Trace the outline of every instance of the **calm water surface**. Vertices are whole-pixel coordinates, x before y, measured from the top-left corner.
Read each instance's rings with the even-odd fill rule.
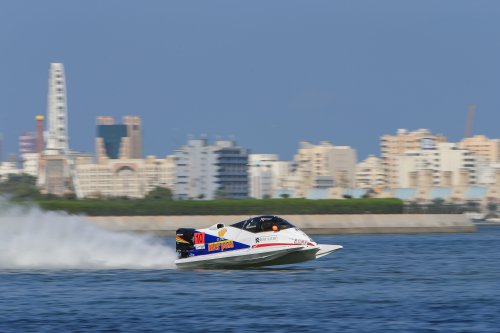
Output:
[[[318,261],[278,268],[210,271],[147,270],[0,270],[0,332],[92,332],[96,331],[155,332],[181,331],[186,332],[240,332],[244,331],[277,332],[500,332],[500,228],[482,228],[477,233],[465,234],[392,235],[361,235],[314,237],[318,242],[344,244],[343,250]]]

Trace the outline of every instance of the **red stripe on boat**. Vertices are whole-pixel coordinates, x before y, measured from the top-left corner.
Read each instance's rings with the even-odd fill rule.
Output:
[[[261,247],[276,246],[299,246],[304,244],[286,243],[263,243],[261,244],[256,244],[251,247],[256,248]]]

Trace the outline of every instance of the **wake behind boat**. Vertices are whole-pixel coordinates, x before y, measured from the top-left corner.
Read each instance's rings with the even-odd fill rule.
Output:
[[[298,263],[316,259],[343,248],[339,245],[317,244],[310,237],[287,221],[277,216],[259,216],[227,226],[223,224],[216,224],[210,227],[203,229],[179,228],[176,233],[176,250],[179,257],[175,262],[179,268],[233,268],[281,265]]]

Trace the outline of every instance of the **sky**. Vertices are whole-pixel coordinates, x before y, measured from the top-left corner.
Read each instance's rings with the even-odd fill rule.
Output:
[[[145,155],[166,156],[185,143],[188,136],[231,139],[255,153],[276,153],[283,159],[291,159],[301,141],[330,141],[336,145],[350,145],[358,151],[358,160],[379,152],[379,136],[395,133],[398,128],[414,129],[423,128],[447,135],[452,142],[463,138],[468,104],[477,105],[472,133],[500,139],[500,1],[494,0],[393,0],[331,0],[179,1],[157,0],[59,0],[1,0],[0,5],[0,131],[4,137],[4,155],[18,152],[18,136],[22,132],[35,130],[35,114],[46,114],[48,69],[51,62],[63,62],[66,70],[70,146],[73,150],[94,152],[95,118],[101,115],[112,115],[120,121],[124,115],[140,115],[143,121]]]

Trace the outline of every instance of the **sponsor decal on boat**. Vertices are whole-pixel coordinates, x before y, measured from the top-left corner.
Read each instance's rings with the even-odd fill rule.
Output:
[[[194,246],[196,250],[201,250],[205,249],[205,244],[195,244],[195,246]]]
[[[278,240],[276,235],[270,235],[268,236],[264,236],[256,237],[255,242],[258,243],[269,242]]]
[[[228,229],[224,228],[222,229],[218,232],[218,236],[221,237],[222,237],[226,234],[227,230]]]
[[[226,240],[224,241],[223,241],[211,243],[208,244],[208,251],[212,252],[215,251],[223,251],[227,249],[231,249],[234,248],[234,242],[231,240]]]
[[[176,235],[176,241],[181,243],[185,243],[189,244],[190,243],[178,235]]]
[[[201,244],[205,243],[205,233],[201,232],[196,232],[194,235],[194,243],[197,244]]]

